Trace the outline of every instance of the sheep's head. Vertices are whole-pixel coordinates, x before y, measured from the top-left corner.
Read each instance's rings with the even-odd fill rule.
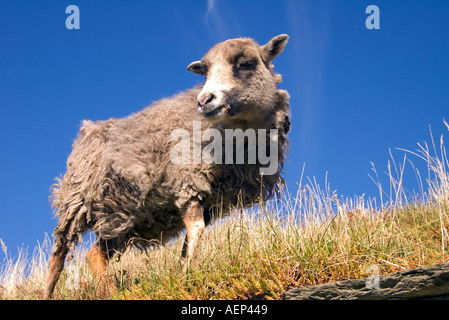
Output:
[[[289,38],[288,35],[283,34],[275,37],[266,44],[261,46],[251,39],[245,38],[231,39],[216,45],[199,61],[195,61],[188,66],[187,70],[206,77],[206,81],[197,98],[198,102],[198,112],[211,121],[225,121],[257,119],[264,116],[267,112],[271,112],[275,102],[275,95],[280,76],[272,72],[272,60],[282,52]]]

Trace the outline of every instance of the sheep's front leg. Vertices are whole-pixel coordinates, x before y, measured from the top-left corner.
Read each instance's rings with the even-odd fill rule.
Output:
[[[202,235],[205,228],[204,214],[204,210],[202,206],[199,201],[195,199],[196,200],[191,200],[188,206],[184,211],[182,215],[183,220],[186,226],[186,236],[181,255],[183,263],[184,263],[183,270],[187,271],[191,260],[194,256],[195,249],[197,248],[200,239]]]

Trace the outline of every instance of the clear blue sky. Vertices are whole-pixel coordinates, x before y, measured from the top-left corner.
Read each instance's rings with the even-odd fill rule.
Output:
[[[274,61],[277,71],[283,74],[284,81],[280,86],[290,92],[292,117],[291,152],[285,171],[290,190],[294,190],[304,164],[306,176],[315,177],[322,185],[327,171],[331,188],[347,198],[357,195],[377,196],[376,187],[368,176],[372,161],[380,171],[385,171],[390,148],[416,149],[418,143],[429,139],[429,124],[436,137],[447,131],[442,122],[443,117],[449,120],[449,1],[375,0],[311,0],[269,1],[251,0],[151,1],[147,0],[119,1],[55,0],[49,1],[0,0],[0,184],[0,236],[12,252],[23,244],[32,248],[47,233],[51,234],[56,223],[48,202],[49,190],[56,177],[63,174],[72,143],[83,119],[97,120],[124,116],[137,111],[154,101],[190,87],[201,81],[200,77],[185,70],[189,63],[200,58],[214,43],[239,36],[252,37],[262,44],[278,34],[287,33],[292,37],[283,54]],[[365,27],[366,7],[373,4],[380,8],[380,30],[369,30]],[[80,8],[80,30],[67,30],[65,8],[73,3]],[[401,160],[402,152],[394,151]],[[418,167],[421,161],[412,159]]]

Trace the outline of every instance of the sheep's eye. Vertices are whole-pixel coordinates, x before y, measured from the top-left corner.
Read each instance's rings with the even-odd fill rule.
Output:
[[[249,70],[254,69],[256,64],[254,60],[246,60],[242,62],[241,62],[239,66],[239,69],[242,70]]]

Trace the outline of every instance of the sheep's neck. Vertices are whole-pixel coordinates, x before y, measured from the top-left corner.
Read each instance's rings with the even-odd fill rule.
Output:
[[[259,119],[258,119],[254,121],[244,120],[237,120],[230,122],[224,122],[217,124],[217,127],[222,130],[227,129],[241,129],[244,131],[247,129],[252,129],[256,130],[261,129],[270,129],[271,127],[272,121],[266,121],[267,120],[266,118],[264,122]]]

